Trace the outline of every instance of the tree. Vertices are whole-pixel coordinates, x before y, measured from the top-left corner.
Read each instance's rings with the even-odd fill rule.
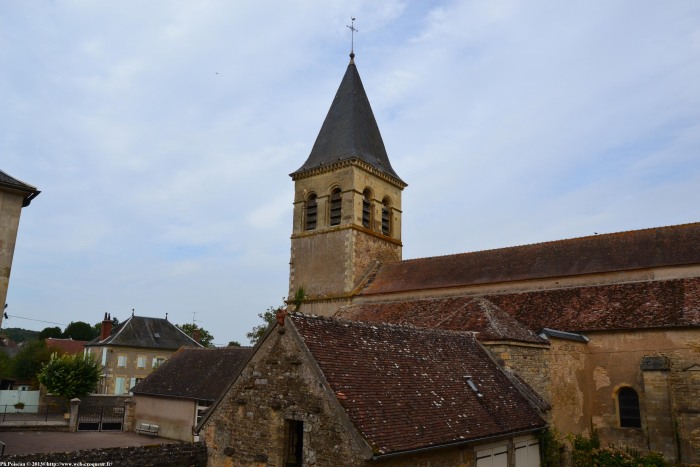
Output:
[[[0,379],[10,378],[12,376],[13,372],[12,364],[12,360],[6,352],[0,351]]]
[[[93,339],[99,335],[99,334],[95,332],[94,328],[86,322],[79,321],[77,322],[72,322],[68,325],[63,333],[63,338],[70,338],[74,340],[81,340],[88,341]]]
[[[243,346],[237,341],[230,341],[227,346],[228,347],[234,347],[239,348]]]
[[[39,382],[45,386],[49,392],[55,395],[70,399],[83,397],[94,392],[102,375],[102,367],[99,361],[91,355],[80,354],[70,355],[60,355],[54,353],[38,375]]]
[[[263,336],[267,330],[272,324],[276,322],[276,316],[277,312],[283,309],[283,306],[277,307],[276,308],[271,306],[266,311],[262,313],[258,313],[258,315],[263,321],[263,323],[254,327],[251,331],[246,334],[246,336],[250,341],[251,345],[255,345]]]
[[[62,336],[62,332],[60,328],[57,326],[53,327],[47,327],[42,330],[39,334],[38,339],[40,340],[44,340],[48,338],[59,338]]]
[[[212,334],[206,330],[197,326],[198,325],[189,323],[176,326],[192,338],[196,340],[204,347],[212,347],[214,338]],[[199,339],[195,339],[195,331],[199,331]]]
[[[13,360],[13,373],[17,379],[34,382],[38,374],[40,372],[42,365],[48,362],[51,357],[52,351],[47,349],[45,341],[29,341],[24,344]]]

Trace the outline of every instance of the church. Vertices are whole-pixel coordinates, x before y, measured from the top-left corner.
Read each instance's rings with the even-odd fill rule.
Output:
[[[393,169],[352,55],[350,62],[307,160],[291,175],[295,188],[290,265],[288,311],[280,313],[240,373],[196,428],[208,447],[210,465],[305,465],[540,466],[540,434],[549,427],[561,435],[597,433],[602,447],[612,444],[645,453],[660,452],[669,462],[700,463],[700,223],[661,227],[444,256],[406,260],[402,259],[401,193],[408,186]]]

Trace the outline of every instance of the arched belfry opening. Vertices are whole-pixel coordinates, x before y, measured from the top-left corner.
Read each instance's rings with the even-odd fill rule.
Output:
[[[401,192],[407,185],[395,172],[389,160],[380,132],[352,55],[350,62],[319,133],[308,157],[301,167],[290,175],[295,184],[294,216],[291,246],[289,298],[298,298],[298,290],[304,290],[303,311],[330,316],[341,306],[348,302],[362,279],[377,262],[401,260]]]

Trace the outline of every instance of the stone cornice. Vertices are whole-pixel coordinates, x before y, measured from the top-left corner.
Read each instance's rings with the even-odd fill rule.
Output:
[[[332,164],[319,166],[303,172],[290,174],[290,176],[295,181],[343,168],[354,166],[359,168],[383,180],[396,186],[402,190],[408,186],[406,183],[392,176],[357,158],[353,158],[353,159],[341,160]]]
[[[310,237],[317,235],[326,234],[336,231],[338,232],[344,230],[354,230],[394,244],[401,247],[403,246],[401,240],[380,234],[370,229],[354,224],[346,224],[322,229],[316,229],[308,231],[303,231],[299,233],[293,233],[290,238],[295,239]]]

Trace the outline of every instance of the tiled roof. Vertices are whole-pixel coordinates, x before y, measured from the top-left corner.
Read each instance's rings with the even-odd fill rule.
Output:
[[[700,264],[700,223],[688,224],[600,235],[446,256],[433,257],[382,264],[373,279],[362,291],[362,295],[382,294],[523,280],[570,276],[680,265]]]
[[[505,374],[470,333],[420,329],[415,327],[366,323],[290,314],[290,319],[317,363],[352,423],[378,455],[397,453],[428,447],[434,447],[523,431],[536,430],[546,424]]]
[[[131,389],[134,394],[140,394],[164,396],[204,400],[215,400],[231,383],[252,353],[252,348],[229,348],[204,349],[200,348],[182,348],[163,363],[160,367]]]
[[[479,341],[516,341],[541,344],[546,342],[508,314],[483,297],[461,296],[457,297],[399,301],[393,302],[353,305],[340,309],[336,317],[369,322],[381,322],[397,324],[408,324],[420,327],[460,331],[476,331]]]
[[[25,207],[29,205],[32,199],[36,197],[40,192],[37,188],[19,180],[0,170],[0,189],[7,188],[26,193],[23,206]]]
[[[202,346],[166,319],[136,316],[132,315],[128,320],[118,325],[107,338],[101,341],[97,340],[92,341],[86,346],[101,346],[105,345],[148,348],[168,350],[176,350],[183,346],[194,347]]]
[[[559,289],[486,296],[486,298],[534,331],[544,328],[548,328],[571,332],[700,326],[700,278],[689,278],[663,281],[654,281]]]
[[[347,69],[327,115],[308,158],[300,168],[290,175],[294,176],[316,168],[328,166],[339,161],[357,159],[369,164],[376,169],[400,181],[400,179],[391,166],[380,132],[354,61],[351,61]]]
[[[75,354],[83,352],[86,344],[89,342],[86,341],[67,339],[47,338],[45,341],[47,348],[55,348],[69,354]]]

